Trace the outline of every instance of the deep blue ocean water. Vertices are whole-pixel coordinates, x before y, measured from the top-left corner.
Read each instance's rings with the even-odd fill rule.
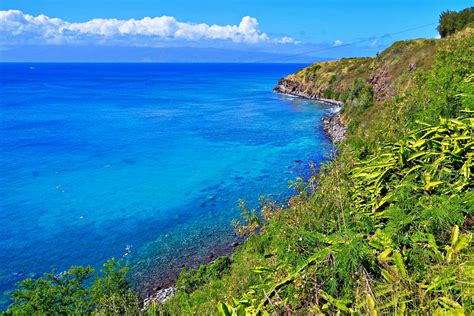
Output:
[[[0,115],[0,288],[3,308],[7,298],[6,293],[17,281],[55,268],[58,272],[78,264],[98,266],[110,257],[123,257],[130,244],[131,279],[137,288],[147,290],[170,282],[182,266],[191,266],[229,251],[234,238],[231,220],[239,217],[238,201],[243,198],[251,207],[257,204],[260,194],[281,202],[291,193],[287,181],[309,176],[309,161],[323,162],[329,145],[319,121],[329,108],[307,100],[274,94],[272,90],[278,79],[305,66],[289,64],[2,64],[1,68]]]

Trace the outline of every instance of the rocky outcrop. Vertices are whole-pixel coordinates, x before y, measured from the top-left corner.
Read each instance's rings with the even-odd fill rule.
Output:
[[[273,91],[277,93],[292,95],[309,99],[317,101],[321,103],[331,105],[335,105],[341,107],[343,103],[339,101],[329,99],[321,98],[319,93],[312,93],[307,91],[303,84],[297,81],[288,79],[287,78],[283,78],[279,80],[278,85],[274,87]]]
[[[393,87],[392,83],[393,79],[391,77],[389,70],[383,67],[382,67],[375,70],[373,74],[368,77],[366,81],[368,83],[372,86],[374,100],[378,102],[382,102],[396,95],[398,91]]]
[[[343,123],[342,123],[339,111],[343,104],[342,102],[329,99],[321,98],[319,94],[306,92],[306,90],[303,84],[300,82],[284,78],[278,81],[278,85],[274,87],[273,92],[297,96],[317,101],[317,102],[333,106],[336,106],[336,110],[327,114],[322,121],[324,131],[328,138],[334,143],[339,143],[346,137],[347,129]]]
[[[169,299],[174,296],[176,292],[176,288],[174,287],[168,287],[170,288],[165,288],[158,291],[154,294],[143,301],[143,306],[145,310],[150,304],[155,303],[161,304],[165,302]]]
[[[345,138],[347,131],[346,127],[341,120],[340,114],[337,110],[337,112],[332,112],[327,115],[322,119],[323,127],[324,131],[327,136],[333,143],[337,143],[341,142]]]

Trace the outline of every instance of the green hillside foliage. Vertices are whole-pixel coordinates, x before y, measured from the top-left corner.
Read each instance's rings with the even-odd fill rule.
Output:
[[[474,27],[474,7],[470,7],[472,8],[467,8],[459,12],[452,11],[448,11],[444,12],[440,15],[440,19],[438,29],[438,31],[442,38],[455,33],[462,30],[468,26]]]
[[[17,289],[12,294],[12,303],[4,314],[9,315],[87,315],[91,314],[100,315],[138,315],[140,311],[138,298],[130,288],[125,280],[128,269],[121,262],[110,258],[103,266],[99,273],[95,273],[92,267],[86,267],[76,266],[60,274],[46,273],[41,277],[36,279],[28,278],[20,282]]]
[[[414,85],[413,71],[417,70],[428,71],[433,63],[434,56],[440,41],[432,39],[419,39],[414,40],[396,42],[390,47],[373,58],[345,58],[335,61],[321,62],[300,70],[296,73],[287,77],[287,79],[297,82],[303,86],[306,93],[319,95],[324,98],[328,98],[346,102],[353,84],[356,79],[371,85],[373,89],[374,101],[384,101],[407,90]]]
[[[474,313],[474,260],[472,242],[474,219],[473,165],[474,151],[473,131],[474,127],[474,30],[468,29],[447,39],[398,42],[374,59],[346,59],[339,62],[321,63],[308,67],[289,77],[302,79],[311,89],[334,86],[345,101],[343,117],[350,127],[348,138],[339,146],[337,155],[305,184],[300,180],[291,184],[299,193],[289,201],[288,207],[281,208],[269,202],[263,202],[260,221],[250,220],[239,225],[239,231],[244,231],[247,224],[251,226],[247,241],[232,254],[230,268],[219,277],[214,273],[199,277],[207,280],[191,292],[178,288],[177,295],[162,306],[156,306],[154,311],[175,314],[265,315],[278,313],[353,314],[445,314],[468,315]],[[392,84],[398,88],[396,95],[376,101],[373,83],[363,79],[385,65]],[[417,63],[416,69],[409,69],[409,63]]]
[[[354,58],[315,64],[287,78],[303,85],[306,90],[344,101],[342,118],[349,129],[347,137],[331,156],[307,182],[297,179],[290,185],[298,192],[282,207],[263,198],[260,209],[249,211],[242,202],[243,220],[235,225],[237,231],[246,239],[232,255],[192,270],[182,272],[177,283],[177,294],[163,305],[153,304],[145,311],[141,311],[137,297],[130,289],[125,279],[127,268],[112,258],[98,274],[91,267],[74,267],[60,275],[46,274],[41,278],[23,280],[12,294],[12,302],[6,314],[21,315],[136,315],[140,314],[201,315],[219,314],[224,315],[314,314],[399,315],[474,315],[474,250],[472,246],[474,219],[474,50],[474,28],[466,27],[461,31],[442,39],[397,42],[374,58]]]

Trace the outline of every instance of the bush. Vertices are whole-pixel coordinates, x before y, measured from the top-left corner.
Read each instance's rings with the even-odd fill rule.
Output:
[[[357,77],[354,81],[350,91],[346,100],[346,105],[348,108],[352,108],[358,111],[365,110],[373,105],[373,90],[371,85],[367,83],[363,80]]]
[[[86,315],[90,314],[111,315],[133,315],[140,312],[138,298],[129,287],[125,279],[128,269],[122,265],[122,261],[117,261],[112,258],[106,262],[100,274],[95,274],[94,269],[89,266],[85,267],[75,266],[63,273],[57,274],[53,273],[46,273],[38,279],[28,278],[18,283],[18,289],[12,293],[12,302],[7,310],[6,315],[35,315],[39,314],[50,315]]]
[[[440,16],[439,22],[438,31],[442,38],[447,37],[445,36],[451,35],[465,28],[466,26],[474,24],[474,7],[470,7],[472,8],[467,8],[459,12],[451,11],[447,11],[443,12]]]
[[[180,274],[179,279],[176,285],[178,289],[182,290],[187,293],[190,293],[197,289],[200,286],[208,282],[213,279],[216,279],[220,277],[229,270],[231,263],[231,258],[224,256],[218,258],[213,262],[209,264],[205,265],[201,265],[198,269],[189,269],[191,270],[182,269]]]
[[[92,278],[94,269],[91,267],[86,267],[74,266],[69,270],[59,275],[54,272],[45,274],[41,277],[35,280],[31,278],[26,279],[18,283],[19,288],[12,293],[12,297],[13,301],[7,310],[7,314],[20,314],[31,315],[36,313],[41,314],[70,315],[68,314],[86,314],[91,312],[93,308],[91,293],[86,284]]]
[[[95,310],[95,312],[101,315],[130,315],[137,314],[139,310],[139,299],[129,286],[125,278],[128,272],[128,267],[122,266],[120,261],[117,261],[112,258],[106,262],[100,272],[96,277],[91,289],[92,299]]]
[[[473,144],[474,84],[472,48],[474,37],[471,29],[466,29],[456,36],[435,43],[419,41],[433,48],[433,58],[415,72],[389,72],[395,82],[403,76],[398,95],[383,102],[373,100],[371,89],[359,74],[347,74],[355,80],[342,91],[341,98],[345,99],[343,120],[350,127],[347,139],[338,146],[338,155],[306,183],[298,183],[298,194],[290,199],[282,210],[273,212],[271,220],[265,221],[234,254],[231,268],[222,278],[210,281],[190,293],[181,292],[164,305],[171,314],[195,313],[200,314],[219,312],[223,315],[242,314],[288,314],[437,315],[471,315],[474,310],[472,286],[474,279],[472,236],[474,208],[472,149]],[[400,63],[407,65],[413,56],[404,45],[398,44]],[[320,82],[325,72],[308,84],[326,86],[326,82]]]

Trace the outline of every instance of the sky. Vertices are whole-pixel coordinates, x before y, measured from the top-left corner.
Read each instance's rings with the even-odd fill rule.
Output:
[[[436,27],[440,12],[447,10],[460,10],[473,4],[469,1],[454,1],[434,0],[405,1],[367,0],[363,1],[317,0],[164,0],[0,0],[0,61],[111,61],[206,62],[210,61],[261,62],[302,62],[356,56],[371,56],[382,50],[397,40],[422,37],[433,38],[437,36]]]

